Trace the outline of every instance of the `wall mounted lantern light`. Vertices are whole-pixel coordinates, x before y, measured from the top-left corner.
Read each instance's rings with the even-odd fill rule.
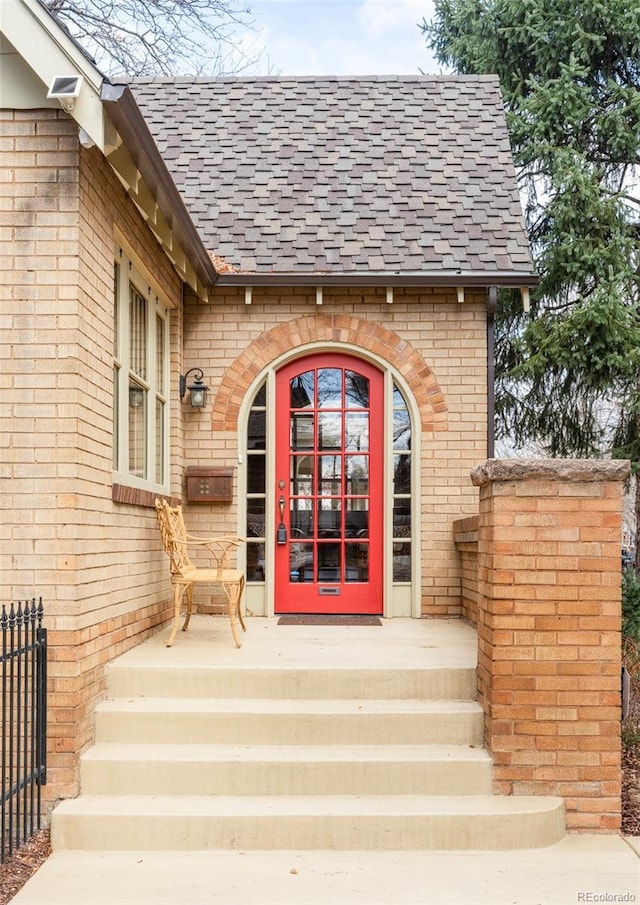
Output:
[[[201,369],[195,367],[188,370],[185,375],[180,375],[179,382],[179,388],[181,401],[188,389],[190,396],[190,403],[193,408],[201,408],[205,406],[207,402],[208,387],[203,382],[203,373]],[[187,386],[187,379],[192,372],[194,374],[193,383]]]

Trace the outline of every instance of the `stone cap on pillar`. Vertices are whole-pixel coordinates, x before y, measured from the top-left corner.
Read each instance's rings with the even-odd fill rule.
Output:
[[[514,458],[512,459],[489,459],[471,471],[471,480],[474,485],[480,487],[493,482],[533,481],[535,480],[579,483],[592,482],[624,482],[630,474],[630,461],[624,460],[539,458]]]

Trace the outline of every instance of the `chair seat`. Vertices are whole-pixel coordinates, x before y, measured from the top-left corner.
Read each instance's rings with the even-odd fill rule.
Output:
[[[191,570],[185,569],[182,574],[173,574],[172,580],[181,584],[198,583],[236,582],[241,580],[243,576],[242,572],[238,570],[224,570],[200,568],[194,568]]]

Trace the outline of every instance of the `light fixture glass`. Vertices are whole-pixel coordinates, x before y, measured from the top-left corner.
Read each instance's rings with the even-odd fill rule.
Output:
[[[129,404],[130,408],[141,408],[144,403],[144,388],[134,382],[130,382],[129,387]]]

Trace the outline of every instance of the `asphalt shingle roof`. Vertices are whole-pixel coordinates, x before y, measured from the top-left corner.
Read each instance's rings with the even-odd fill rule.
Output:
[[[200,80],[135,80],[130,87],[206,247],[234,270],[245,272],[431,272],[439,270],[532,271],[497,77],[487,76],[455,77],[402,77],[227,78]]]

